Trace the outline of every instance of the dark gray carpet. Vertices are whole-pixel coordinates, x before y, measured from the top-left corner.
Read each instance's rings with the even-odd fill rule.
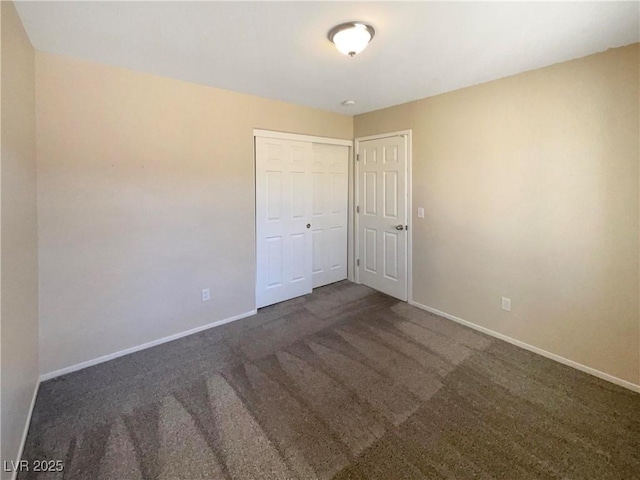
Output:
[[[640,478],[640,395],[631,392],[412,307],[365,287],[345,281],[316,290],[313,294],[266,308],[255,316],[43,383],[38,397],[24,458],[64,460],[65,472],[48,474],[22,473],[20,479],[314,479],[625,479]]]

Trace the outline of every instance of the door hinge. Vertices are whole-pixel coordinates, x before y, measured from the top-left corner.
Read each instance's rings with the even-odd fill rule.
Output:
[[[360,154],[358,154],[360,153],[356,154],[356,161],[358,161],[359,163],[360,158]]]
[[[358,206],[356,206],[356,213],[360,213],[360,207]]]
[[[405,227],[406,232],[407,231],[409,230],[409,226],[407,224]]]
[[[356,260],[357,266],[360,266],[360,259],[358,259]]]

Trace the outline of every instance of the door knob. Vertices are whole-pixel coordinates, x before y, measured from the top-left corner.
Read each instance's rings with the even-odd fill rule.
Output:
[[[311,225],[309,222],[307,225],[306,223],[306,227],[308,230],[311,226]]]
[[[404,226],[402,225],[397,225],[395,228],[395,229],[400,231],[404,230]]]

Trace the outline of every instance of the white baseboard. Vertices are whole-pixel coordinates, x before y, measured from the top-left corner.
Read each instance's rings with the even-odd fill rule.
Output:
[[[40,385],[40,379],[36,383],[28,412],[22,437],[17,456],[17,463],[21,460],[23,455],[27,437],[31,422],[32,415],[34,410],[36,400]],[[12,480],[16,480],[18,472],[17,469],[13,471],[12,476],[11,475]]]
[[[215,327],[248,317],[256,314],[258,310],[254,310],[231,317],[213,322],[209,324],[198,327],[182,332],[159,339],[96,358],[54,371],[40,375],[41,382],[108,361],[120,357],[159,345]]]
[[[411,300],[408,303],[421,309],[445,318],[504,341],[524,349],[543,356],[558,362],[630,390],[636,392],[640,393],[640,385],[624,380],[593,368],[544,350],[513,338],[447,313]]]

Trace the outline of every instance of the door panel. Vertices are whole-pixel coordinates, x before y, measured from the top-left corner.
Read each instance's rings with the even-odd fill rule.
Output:
[[[398,163],[398,145],[388,145],[383,147],[383,163],[387,164],[392,163]]]
[[[360,210],[358,217],[358,237],[359,249],[358,256],[360,263],[358,270],[360,282],[402,300],[407,300],[407,161],[406,137],[402,136],[392,136],[384,138],[359,142],[360,163],[358,161],[358,203]]]
[[[364,269],[369,272],[373,273],[377,273],[377,231],[374,229],[364,228],[364,256],[363,254],[365,260],[364,265]]]
[[[270,221],[281,220],[282,212],[282,172],[277,172],[271,171],[266,173],[266,182],[267,220]]]
[[[348,147],[323,144],[313,144],[312,179],[313,217],[311,222],[314,237],[313,268],[313,284],[314,288],[335,282],[347,278],[347,237],[348,193],[348,163],[349,151]]]
[[[344,266],[345,266],[345,261],[344,254],[345,252],[343,244],[346,236],[345,228],[342,226],[336,226],[331,228],[331,236],[328,243],[329,264],[331,269],[335,270]]]
[[[307,172],[303,171],[291,171],[291,181],[292,185],[291,192],[291,203],[292,207],[291,212],[291,216],[292,220],[298,220],[308,218],[308,202],[306,197],[307,193],[306,189],[307,185]]]
[[[398,174],[394,171],[383,171],[384,179],[384,190],[383,194],[385,202],[384,203],[384,216],[387,218],[398,218]]]
[[[313,217],[321,216],[324,211],[324,206],[325,198],[323,194],[326,190],[325,181],[325,175],[321,172],[313,172],[312,177],[313,199],[313,204],[312,213]]]
[[[282,285],[282,237],[272,237],[266,239],[267,247],[267,286],[270,287],[278,286]]]
[[[256,298],[257,306],[261,307],[312,292],[311,265],[312,261],[311,232],[306,226],[311,218],[311,198],[309,194],[311,188],[310,161],[312,149],[310,143],[257,137],[256,142],[256,215],[257,267]]]
[[[345,195],[345,192],[348,188],[346,174],[341,172],[342,173],[331,173],[331,214],[345,215],[347,204],[345,204],[345,199],[348,203],[348,200]],[[346,160],[348,163],[348,158]]]
[[[377,172],[366,171],[364,174],[364,215],[377,215]]]
[[[304,282],[309,276],[309,272],[307,270],[307,261],[306,257],[308,254],[307,249],[308,251],[307,240],[305,237],[309,236],[305,233],[299,233],[291,236],[291,241],[292,245],[291,252],[291,268],[292,272],[291,279],[292,283],[297,282]]]
[[[312,244],[313,254],[312,271],[314,274],[322,271],[325,264],[324,255],[326,251],[326,247],[324,245],[324,238],[323,231],[315,229],[312,232],[312,236],[313,240]]]
[[[383,248],[384,256],[384,276],[388,279],[396,281],[398,280],[398,235],[393,233],[386,232],[383,232],[384,242]]]

